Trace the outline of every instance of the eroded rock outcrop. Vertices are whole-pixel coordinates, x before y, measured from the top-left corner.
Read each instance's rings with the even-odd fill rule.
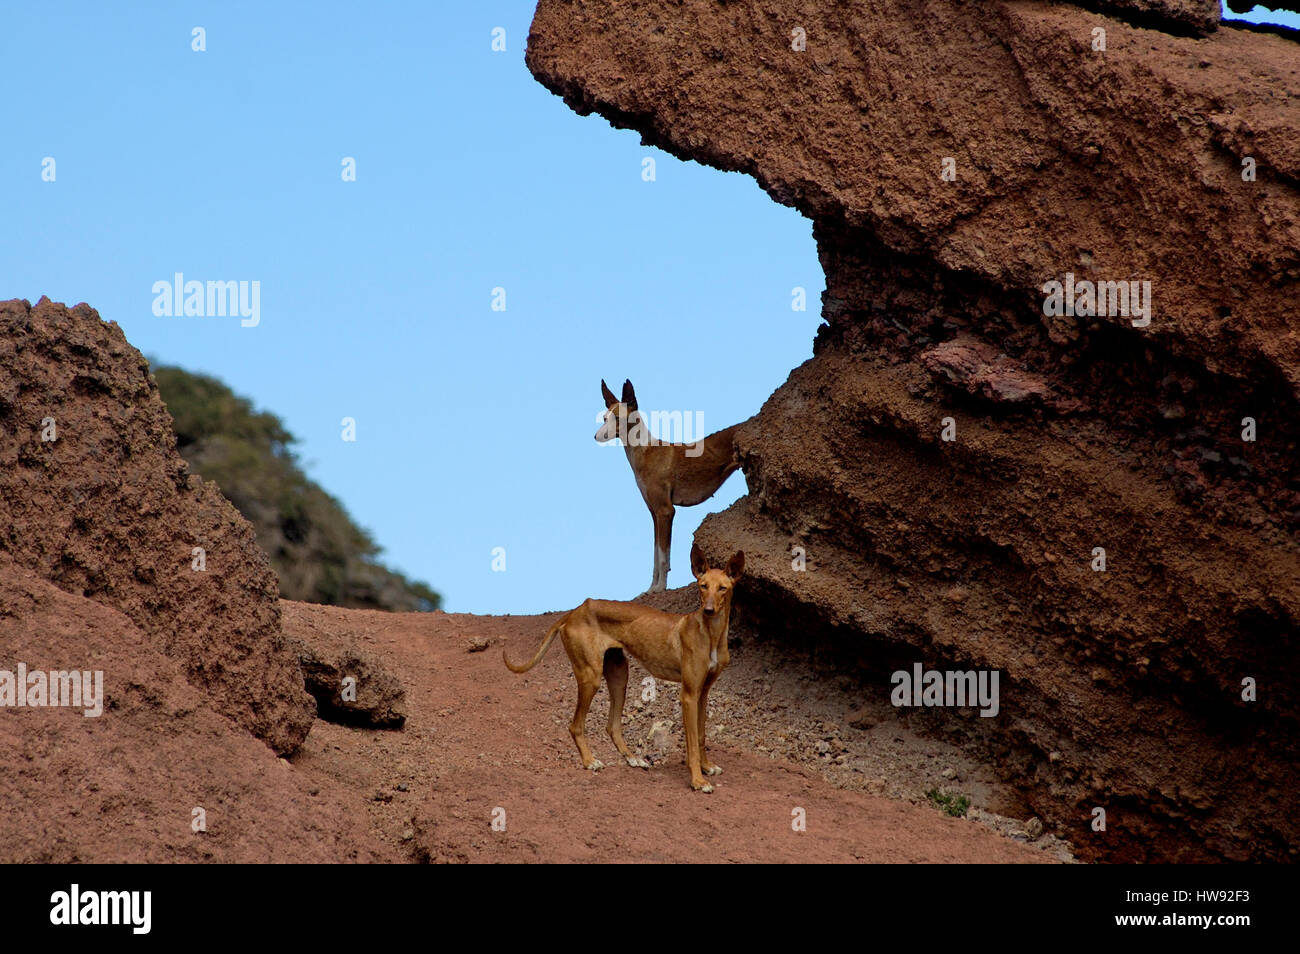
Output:
[[[1083,0],[1082,5],[1126,19],[1138,25],[1148,25],[1174,32],[1183,31],[1194,34],[1208,33],[1216,28],[1220,19],[1220,0]]]
[[[1281,859],[1296,855],[1300,696],[1289,673],[1300,645],[1300,334],[1293,311],[1300,278],[1300,46],[1284,35],[1222,26],[1203,39],[1168,21],[1169,33],[1080,7],[1036,2],[810,4],[779,0],[704,3],[541,0],[529,40],[529,68],[579,113],[596,112],[680,157],[753,175],[771,196],[810,217],[827,281],[815,358],[798,368],[739,435],[750,496],[705,523],[697,538],[714,560],[742,546],[748,555],[746,612],[766,626],[856,640],[880,665],[882,698],[894,665],[1000,669],[1004,676],[999,717],[962,719],[945,709],[927,714],[938,731],[956,731],[986,751],[1034,810],[1092,859]],[[1057,309],[1045,300],[1053,280],[1066,289],[1128,281],[1150,309]],[[1092,831],[1095,807],[1107,809],[1107,831]],[[1256,700],[1243,700],[1243,679],[1257,681]],[[802,547],[809,568],[797,571],[791,548]],[[1106,50],[1093,49],[1094,28],[1105,29]]]
[[[309,604],[289,603],[283,621],[286,639],[299,656],[307,689],[316,699],[318,717],[340,724],[381,729],[401,729],[407,718],[406,691],[400,680],[371,652],[360,647],[360,637],[339,632],[340,626],[346,627],[347,616],[339,611]]]
[[[148,635],[154,647],[180,663],[187,677],[215,709],[283,753],[293,752],[306,736],[315,715],[314,702],[306,692],[297,656],[281,637],[277,581],[248,524],[214,487],[191,475],[176,451],[171,422],[144,360],[118,329],[85,304],[69,309],[43,298],[35,307],[18,300],[0,303],[0,553],[66,592],[117,609]],[[85,669],[99,648],[87,641]]]

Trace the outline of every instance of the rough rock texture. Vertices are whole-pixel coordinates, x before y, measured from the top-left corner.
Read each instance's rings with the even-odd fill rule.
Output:
[[[1213,31],[1220,24],[1220,0],[1092,0],[1081,5],[1123,18],[1138,25],[1146,25],[1176,32],[1180,30],[1199,34]]]
[[[407,718],[406,691],[402,684],[372,653],[358,648],[356,638],[346,633],[347,616],[339,611],[322,608],[316,615],[300,609],[300,604],[286,604],[294,608],[284,616],[284,630],[286,638],[299,654],[308,691],[316,698],[318,717],[339,724],[388,729],[402,728]],[[355,679],[355,695],[350,699],[344,699],[344,680],[348,677]]]
[[[341,782],[307,776],[213,709],[211,697],[188,682],[182,662],[161,652],[155,637],[106,604],[64,592],[0,553],[0,668],[13,673],[19,661],[31,668],[103,671],[103,714],[88,719],[79,708],[0,708],[0,863],[222,862],[227,863],[393,861],[403,856],[377,842],[357,808],[365,802]],[[200,818],[206,830],[195,831]]]
[[[1300,46],[1283,35],[1222,25],[1208,39],[1162,32],[1070,5],[859,2],[541,0],[526,58],[535,76],[581,114],[596,112],[678,156],[753,175],[770,195],[810,217],[827,283],[815,352],[738,435],[751,495],[704,524],[697,538],[714,560],[742,546],[748,555],[745,613],[769,628],[858,643],[880,665],[879,696],[887,699],[893,667],[998,668],[1003,674],[999,717],[968,719],[948,708],[919,715],[980,745],[1038,813],[1091,859],[1278,859],[1296,856],[1300,695],[1289,673],[1300,641],[1300,473],[1300,337],[1293,311],[1300,279]],[[1151,324],[1135,328],[1132,315],[1046,316],[1046,282],[1151,281]],[[1258,701],[1242,701],[1245,677],[1258,680]],[[1091,830],[1094,808],[1107,809],[1107,831]],[[1104,54],[1090,45],[1095,26],[1108,34]],[[791,49],[794,28],[805,31],[806,50]],[[1243,441],[1245,417],[1254,419],[1256,441]]]
[[[258,736],[280,754],[300,746],[314,719],[314,703],[304,688],[297,657],[281,638],[277,582],[247,523],[213,486],[192,475],[176,452],[171,421],[140,353],[127,343],[120,329],[83,304],[70,310],[43,298],[34,308],[21,299],[0,303],[0,551],[62,590],[118,610],[150,637],[153,646],[179,661],[192,685],[201,689],[214,708]],[[195,548],[201,548],[206,569],[194,570]],[[87,640],[87,653],[99,648]]]

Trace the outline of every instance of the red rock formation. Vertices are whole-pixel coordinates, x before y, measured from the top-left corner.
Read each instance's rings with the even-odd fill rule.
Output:
[[[119,610],[150,637],[153,646],[176,660],[215,709],[258,736],[280,754],[294,751],[306,736],[315,715],[314,702],[306,692],[297,656],[282,640],[277,581],[248,524],[214,487],[189,474],[176,450],[171,421],[140,353],[128,344],[119,328],[84,304],[70,310],[43,298],[34,308],[20,300],[0,302],[0,553],[67,592]],[[99,648],[87,641],[82,669]],[[201,549],[204,569],[196,569],[196,548]]]
[[[1221,26],[1205,39],[1187,34],[1203,4],[1150,4],[1139,19],[1156,30],[1075,6],[1034,2],[845,3],[540,0],[529,41],[529,69],[580,114],[596,112],[678,156],[753,175],[771,196],[810,217],[827,281],[815,354],[740,433],[750,496],[705,523],[697,539],[715,560],[739,546],[747,553],[748,612],[768,628],[856,641],[879,666],[882,698],[893,667],[1000,668],[1004,677],[999,717],[959,719],[940,709],[917,716],[986,750],[1033,808],[1088,857],[1115,860],[1293,858],[1300,836],[1291,803],[1300,781],[1300,696],[1290,675],[1300,633],[1300,412],[1300,339],[1294,314],[1300,259],[1300,46],[1280,33]],[[1151,281],[1150,324],[1131,314],[1060,314],[1044,304],[1051,283]],[[1107,810],[1107,831],[1091,828],[1096,807]],[[1242,700],[1245,678],[1259,683],[1256,701]],[[791,548],[802,547],[810,568],[798,571]],[[1094,570],[1095,548],[1105,548],[1106,571]],[[941,439],[950,417],[956,440]]]

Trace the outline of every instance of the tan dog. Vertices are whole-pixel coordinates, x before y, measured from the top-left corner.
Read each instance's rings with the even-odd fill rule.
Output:
[[[630,766],[648,768],[650,764],[630,751],[623,737],[621,720],[630,668],[625,653],[630,653],[656,678],[680,683],[682,714],[692,788],[708,793],[714,790],[703,776],[719,774],[722,769],[708,760],[705,750],[708,691],[729,663],[727,639],[733,586],[743,573],[744,552],[733,554],[725,570],[709,568],[697,546],[692,546],[691,561],[700,591],[701,607],[688,615],[673,614],[634,603],[589,599],[551,625],[534,657],[527,664],[517,665],[503,652],[504,663],[512,672],[524,673],[540,662],[557,633],[561,635],[578,683],[578,701],[570,729],[585,768],[598,771],[604,765],[593,756],[585,738],[585,719],[603,673],[609,690],[610,706],[607,731],[616,748]]]
[[[602,379],[601,389],[606,408],[601,426],[595,434],[596,441],[602,443],[621,438],[638,487],[652,516],[654,528],[654,570],[649,592],[666,591],[670,562],[671,532],[676,506],[694,506],[709,498],[740,465],[734,445],[734,436],[739,424],[711,434],[692,444],[663,443],[651,436],[638,408],[631,380],[624,381],[621,401],[617,399]]]

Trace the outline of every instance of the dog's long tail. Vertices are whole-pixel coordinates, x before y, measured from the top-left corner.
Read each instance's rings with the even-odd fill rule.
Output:
[[[548,650],[554,638],[568,621],[570,614],[566,613],[549,628],[539,648],[533,658],[525,664],[515,664],[509,659],[507,651],[503,650],[503,660],[508,669],[515,673],[524,673],[531,669],[541,660]]]

